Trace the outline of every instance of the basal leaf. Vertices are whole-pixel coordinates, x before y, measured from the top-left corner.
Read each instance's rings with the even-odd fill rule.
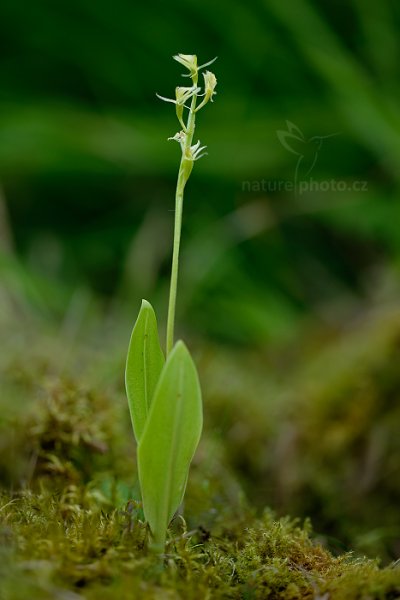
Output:
[[[159,342],[156,317],[153,308],[147,301],[143,300],[139,314],[131,335],[126,364],[125,377],[125,382],[133,429],[137,442],[139,442],[145,426],[155,389],[165,361]]]
[[[161,374],[153,399],[145,428],[138,447],[138,464],[144,512],[146,519],[150,526],[155,546],[162,550],[165,543],[166,530],[171,519],[182,501],[185,490],[189,467],[200,438],[202,427],[202,403],[200,386],[195,365],[184,343],[179,340],[170,354]]]

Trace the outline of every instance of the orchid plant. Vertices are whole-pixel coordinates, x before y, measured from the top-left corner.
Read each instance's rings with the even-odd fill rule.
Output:
[[[215,75],[207,69],[204,73],[204,91],[198,85],[199,72],[214,61],[198,66],[196,55],[177,54],[173,58],[188,70],[183,76],[190,77],[192,85],[176,87],[174,99],[157,96],[163,100],[175,104],[177,117],[181,128],[171,139],[179,142],[182,153],[176,187],[174,237],[166,338],[166,359],[161,349],[155,312],[149,302],[143,299],[140,311],[132,332],[127,357],[125,375],[126,389],[134,433],[137,443],[137,460],[144,515],[150,529],[151,547],[156,552],[164,552],[168,525],[183,500],[190,465],[201,436],[203,416],[200,383],[195,365],[185,344],[180,340],[175,343],[174,332],[184,191],[195,161],[204,156],[206,147],[199,142],[193,144],[197,112],[213,99],[217,82]]]

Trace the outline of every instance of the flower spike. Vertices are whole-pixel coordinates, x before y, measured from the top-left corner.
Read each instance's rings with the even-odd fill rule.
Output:
[[[190,72],[185,75],[192,78],[193,86],[177,86],[175,89],[175,99],[163,97],[157,94],[160,99],[175,104],[177,117],[182,128],[175,135],[167,139],[176,141],[180,144],[182,152],[182,156],[178,181],[178,186],[182,195],[184,188],[193,168],[194,162],[207,154],[206,150],[206,146],[201,146],[199,141],[195,144],[192,143],[195,127],[195,120],[197,111],[210,101],[213,102],[213,97],[216,93],[215,89],[217,84],[216,76],[211,71],[207,70],[203,72],[204,84],[204,90],[201,94],[201,89],[197,84],[199,70],[208,66],[214,62],[217,57],[208,62],[198,66],[196,55],[180,53],[172,57]],[[184,121],[184,111],[185,107],[189,111],[186,124]],[[197,101],[201,96],[201,101],[196,108]],[[171,334],[171,326],[169,331]]]

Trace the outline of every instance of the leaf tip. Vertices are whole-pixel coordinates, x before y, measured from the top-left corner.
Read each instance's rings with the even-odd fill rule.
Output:
[[[178,340],[175,344],[172,353],[177,355],[190,354],[186,345],[182,340]]]
[[[146,309],[152,308],[151,304],[145,299],[142,299],[141,305],[141,309],[148,308]]]

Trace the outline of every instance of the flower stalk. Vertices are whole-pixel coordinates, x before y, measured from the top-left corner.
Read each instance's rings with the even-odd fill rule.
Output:
[[[179,266],[179,258],[184,194],[184,190],[193,168],[194,161],[204,156],[203,150],[207,147],[200,145],[200,140],[192,146],[195,129],[196,114],[212,97],[216,93],[215,88],[217,81],[215,75],[209,71],[204,72],[204,80],[205,84],[204,97],[200,104],[196,107],[198,97],[201,90],[198,86],[198,74],[200,69],[209,65],[213,60],[198,68],[196,56],[179,54],[173,58],[188,69],[192,82],[192,87],[177,87],[175,100],[157,96],[162,100],[176,104],[176,113],[182,130],[171,138],[179,142],[182,152],[177,181],[175,199],[175,214],[173,250],[167,324],[166,349],[167,357],[174,346],[174,338],[176,303]],[[187,122],[184,122],[184,108],[188,109]],[[185,103],[191,99],[189,108]]]

